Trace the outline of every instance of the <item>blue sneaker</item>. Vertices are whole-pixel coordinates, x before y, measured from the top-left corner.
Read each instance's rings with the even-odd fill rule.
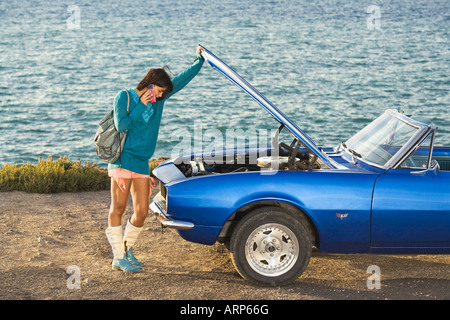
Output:
[[[135,266],[142,266],[144,263],[140,261],[134,256],[133,252],[132,247],[130,247],[127,252],[127,258],[129,262]]]
[[[136,266],[130,263],[130,262],[127,258],[126,254],[123,255],[125,256],[121,259],[114,259],[112,263],[112,269],[115,270],[120,270],[130,272],[135,272],[140,271],[143,269],[141,268]]]

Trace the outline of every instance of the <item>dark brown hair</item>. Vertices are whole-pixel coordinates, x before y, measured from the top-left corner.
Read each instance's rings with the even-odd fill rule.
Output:
[[[150,69],[144,78],[140,82],[137,87],[137,90],[142,90],[146,88],[151,84],[153,84],[166,89],[162,97],[156,100],[161,100],[165,98],[167,94],[173,91],[173,84],[170,77],[169,73],[170,71],[169,67],[165,66],[161,68]]]

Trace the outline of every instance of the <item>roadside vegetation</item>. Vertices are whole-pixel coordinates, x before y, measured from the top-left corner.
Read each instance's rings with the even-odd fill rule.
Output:
[[[40,159],[36,165],[30,164],[7,164],[0,168],[0,192],[13,191],[22,191],[30,193],[53,193],[66,192],[95,191],[108,189],[110,185],[110,180],[106,170],[99,167],[95,163],[76,161],[72,161],[65,157],[61,157],[54,161],[50,155],[47,160]]]
[[[39,159],[38,164],[6,164],[0,168],[0,192],[19,191],[31,193],[51,193],[92,191],[107,190],[110,188],[110,180],[106,169],[100,168],[97,164],[81,160],[73,161],[69,160],[66,156],[53,160],[53,156],[49,156],[46,160]],[[149,163],[150,172],[167,158],[160,158],[158,159],[152,159]]]

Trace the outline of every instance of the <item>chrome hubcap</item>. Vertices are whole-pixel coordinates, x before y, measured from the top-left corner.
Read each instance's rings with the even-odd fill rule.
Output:
[[[247,261],[253,270],[265,276],[272,277],[282,275],[291,269],[297,260],[299,252],[299,246],[297,238],[291,230],[284,225],[276,224],[265,224],[254,230],[247,239],[245,254]]]

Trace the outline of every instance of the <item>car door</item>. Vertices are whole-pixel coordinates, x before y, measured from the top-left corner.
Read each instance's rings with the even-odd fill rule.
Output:
[[[371,246],[373,252],[422,253],[450,253],[450,171],[398,169],[391,169],[380,175],[375,183],[372,208],[372,231]]]

